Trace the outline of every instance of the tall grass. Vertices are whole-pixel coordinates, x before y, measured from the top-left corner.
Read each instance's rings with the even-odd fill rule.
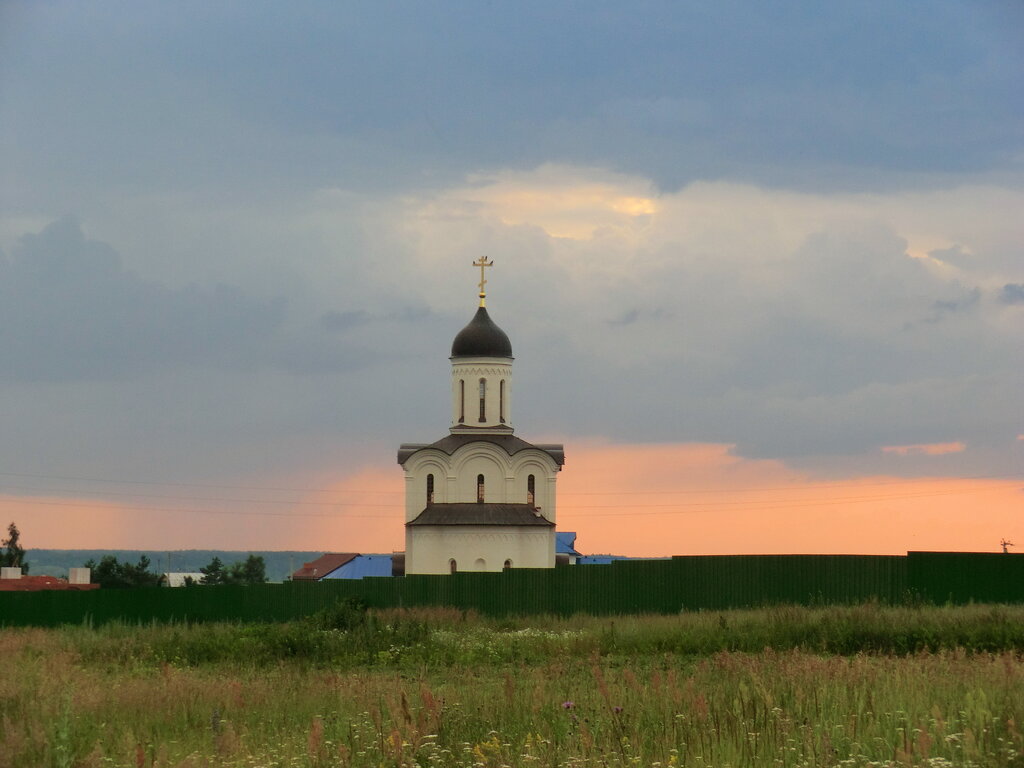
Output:
[[[796,606],[672,616],[491,619],[447,608],[364,611],[345,605],[307,620],[280,624],[105,625],[100,628],[66,627],[57,632],[65,647],[87,661],[130,666],[163,663],[190,666],[220,662],[250,665],[275,665],[284,660],[343,668],[374,666],[409,668],[467,663],[538,663],[557,655],[634,657],[666,654],[702,656],[721,651],[801,650],[829,654],[879,653],[903,655],[919,652],[961,649],[972,652],[1024,651],[1024,606],[991,606],[894,608],[874,604],[850,607],[810,608]]]
[[[1024,612],[1011,608],[892,609],[869,606],[839,609],[776,609],[667,617],[489,620],[449,610],[369,612],[287,625],[118,626],[9,630],[0,633],[0,768],[55,766],[359,766],[618,766],[1021,765],[1024,681],[1019,634]]]

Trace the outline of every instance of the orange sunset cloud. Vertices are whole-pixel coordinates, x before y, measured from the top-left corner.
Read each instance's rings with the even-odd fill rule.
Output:
[[[817,482],[777,461],[745,459],[732,454],[728,445],[589,445],[576,447],[560,481],[559,529],[579,531],[579,551],[636,555],[818,553],[898,554],[911,550],[995,551],[1001,538],[1021,529],[1019,513],[1022,498],[1020,483],[987,479],[863,477]]]
[[[818,482],[778,461],[747,459],[733,454],[729,445],[702,444],[630,445],[590,440],[567,445],[567,465],[559,477],[558,529],[577,531],[580,552],[651,556],[682,554],[822,553],[899,554],[909,550],[996,551],[1001,538],[1024,538],[1020,519],[1021,483],[988,478],[901,478],[876,475]],[[86,548],[278,550],[385,552],[404,549],[402,474],[395,466],[368,466],[342,477],[319,475],[248,484],[216,491],[198,489],[101,499],[46,496],[0,497],[0,516],[17,522],[28,548]]]

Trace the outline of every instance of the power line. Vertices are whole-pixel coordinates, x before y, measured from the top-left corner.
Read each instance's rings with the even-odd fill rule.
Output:
[[[847,488],[856,489],[907,484],[922,480],[909,478],[862,483],[854,482],[828,482],[778,486],[728,487],[648,491],[602,491],[560,492],[558,498],[573,498],[585,496],[654,496],[687,495],[711,493],[739,493],[777,491],[788,491],[812,488]],[[71,476],[0,472],[0,476],[134,485],[141,485],[228,490],[306,493],[338,493],[338,488],[296,488],[257,486],[201,484],[172,481],[156,481],[122,480]],[[18,486],[7,487],[44,492],[89,493],[153,498],[250,503],[330,504],[331,502],[247,499],[232,499],[151,494],[134,494],[121,491],[106,491],[59,488],[53,489]],[[943,478],[952,481],[987,480],[1018,477],[1013,474],[989,474]],[[347,495],[405,496],[403,491],[363,490],[345,489]]]
[[[387,519],[384,515],[374,514],[331,514],[304,512],[276,512],[241,510],[192,509],[180,507],[124,507],[118,506],[111,511],[120,512],[169,512],[181,514],[196,514],[256,516],[295,517],[348,518],[353,517]],[[32,505],[87,509],[94,510],[96,506],[70,502],[56,502],[32,500],[18,500],[14,503]]]
[[[642,510],[631,510],[616,512],[585,512],[596,509],[622,509],[622,504],[577,506],[561,513],[570,517],[583,511],[587,517],[626,517],[677,514],[721,508],[763,510],[788,509],[874,502],[883,502],[971,493],[976,489],[960,489],[898,494],[840,497],[818,500],[795,499],[791,500],[774,500],[770,503],[749,500],[743,501],[691,502],[675,504],[645,504]],[[382,514],[291,512],[216,509],[191,509],[183,507],[117,506],[115,510],[121,512],[170,512],[174,513],[248,516],[313,517],[338,519],[361,518],[384,520],[390,515]],[[84,504],[77,502],[64,502],[16,499],[12,503],[66,508],[95,509],[95,505]],[[335,507],[384,507],[398,511],[398,506],[393,504],[323,504]],[[656,507],[661,511],[648,511]]]
[[[116,484],[198,488],[228,490],[261,491],[306,493],[331,492],[330,488],[292,488],[280,487],[203,484],[169,481],[133,480],[57,475],[4,472],[0,472],[0,476],[17,477],[51,480],[62,480],[78,482],[90,482]],[[366,491],[366,493],[373,493],[394,494],[400,492],[382,491]]]
[[[90,494],[105,497],[114,496],[136,498],[148,498],[168,500],[262,504],[277,504],[321,506],[395,506],[388,503],[342,503],[331,501],[319,501],[284,499],[258,499],[170,495],[99,490],[84,490],[68,488],[39,488],[5,484],[0,486],[0,494],[6,489],[15,489],[37,491],[44,493],[64,493],[78,495]],[[346,495],[360,495],[361,492],[346,492]]]
[[[756,511],[801,508],[821,506],[897,501],[911,499],[971,493],[976,489],[960,489],[958,490],[923,492],[919,493],[853,497],[842,497],[818,500],[804,500],[792,501],[776,500],[766,504],[755,502],[717,502],[670,505],[644,505],[645,510],[616,513],[585,513],[587,517],[658,515],[676,514],[673,510],[688,512],[692,510],[679,510],[679,507],[693,507],[704,510],[727,506],[743,511],[740,505],[749,504],[749,509]],[[558,514],[571,517],[576,510],[594,509],[598,507],[577,507],[569,510],[563,509]],[[668,508],[661,511],[645,511],[651,507]]]

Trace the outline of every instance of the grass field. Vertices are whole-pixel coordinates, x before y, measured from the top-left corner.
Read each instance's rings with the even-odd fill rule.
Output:
[[[300,623],[269,625],[123,626],[8,629],[0,632],[0,768],[55,766],[581,766],[1024,765],[1024,607],[888,608],[871,605],[847,608],[782,608],[660,617],[487,619],[444,610],[366,612],[349,605]]]

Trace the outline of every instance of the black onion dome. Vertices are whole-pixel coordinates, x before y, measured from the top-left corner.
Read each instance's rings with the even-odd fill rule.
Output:
[[[511,343],[508,337],[490,318],[485,308],[480,307],[471,322],[460,331],[455,338],[452,345],[451,357],[512,357]]]

